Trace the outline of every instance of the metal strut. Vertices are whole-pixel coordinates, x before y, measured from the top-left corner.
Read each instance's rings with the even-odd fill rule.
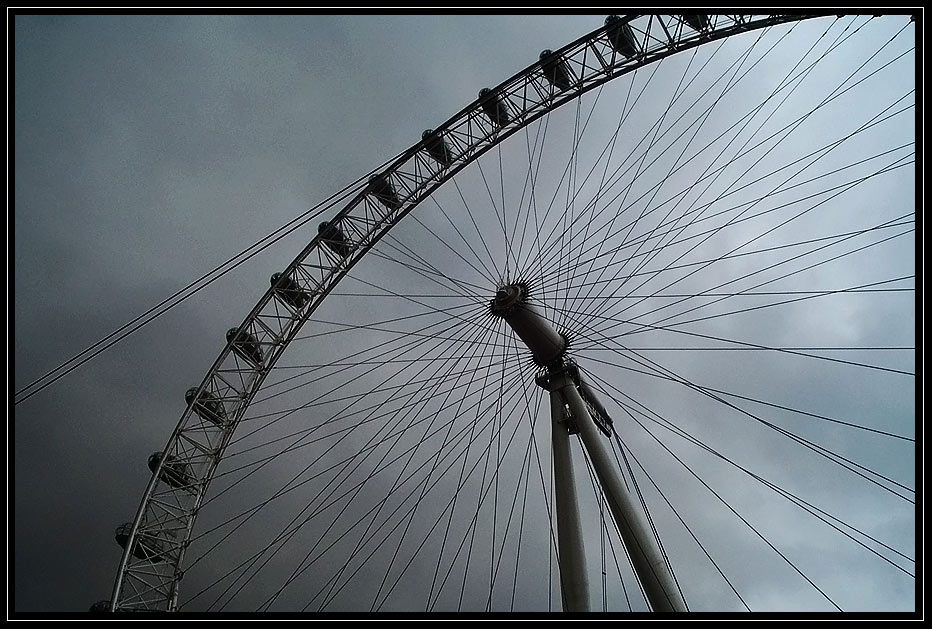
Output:
[[[559,562],[565,610],[573,612],[589,611],[588,582],[569,438],[570,434],[578,434],[591,462],[615,523],[630,556],[635,573],[642,585],[651,608],[657,612],[686,612],[686,607],[655,539],[651,533],[637,504],[626,489],[602,437],[612,435],[612,420],[594,392],[581,376],[578,366],[566,356],[569,344],[529,302],[529,289],[523,282],[500,287],[490,305],[491,313],[504,319],[529,348],[536,363],[547,370],[534,380],[550,393]]]
[[[550,390],[550,381],[555,374],[566,374],[572,381],[583,400],[591,417],[601,432],[611,438],[613,427],[613,421],[593,390],[583,378],[576,363],[569,359],[565,359],[563,364],[549,369],[535,378],[535,382],[545,390]],[[573,430],[569,434],[576,434],[577,430]]]
[[[625,487],[617,467],[611,456],[582,396],[567,369],[549,373],[549,389],[552,401],[556,399],[568,409],[575,427],[588,454],[616,525],[631,558],[635,573],[642,585],[652,610],[658,612],[675,612],[686,611],[685,605],[656,541],[645,522],[638,505]]]

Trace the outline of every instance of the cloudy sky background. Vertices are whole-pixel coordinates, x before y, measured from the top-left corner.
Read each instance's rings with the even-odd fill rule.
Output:
[[[500,82],[536,60],[541,48],[558,48],[599,26],[605,16],[501,16],[422,17],[16,16],[15,21],[14,387],[17,391],[173,292],[403,150],[473,100],[479,88]],[[80,611],[109,596],[120,555],[112,530],[132,517],[147,481],[146,456],[163,446],[183,409],[183,391],[200,382],[223,343],[224,331],[239,323],[268,285],[268,276],[289,262],[316,232],[315,221],[65,378],[14,408],[14,610],[19,611]],[[707,401],[663,383],[606,366],[597,373],[688,428],[767,478],[777,477],[817,505],[913,557],[913,505],[837,473],[838,469]],[[736,360],[733,352],[681,352],[676,371],[703,384],[913,437],[914,377],[779,355]],[[734,480],[735,471],[691,450],[689,462],[721,487],[823,585],[843,609],[898,611],[914,608],[913,579],[756,489]],[[913,346],[914,295],[907,293],[849,295],[820,306],[765,310],[688,329],[774,346]],[[747,531],[697,487],[670,475],[670,499],[691,512],[714,554],[743,590],[752,610],[830,610],[787,566],[759,551],[743,553]],[[908,166],[803,224],[798,240],[864,228],[913,212],[913,169]],[[793,138],[780,166],[845,134],[849,120],[869,118],[915,84],[910,56]],[[912,442],[819,427],[786,413],[766,416],[912,488],[915,460]],[[784,290],[838,289],[913,273],[914,239],[910,235],[776,286]],[[668,522],[671,557],[679,556],[686,597],[695,610],[741,609],[666,509],[655,516]],[[671,87],[688,69],[688,57],[668,63],[618,138],[639,138],[671,98]],[[851,142],[850,161],[896,147],[914,134],[909,111],[888,126]],[[380,321],[396,306],[345,298],[317,316],[318,320]],[[420,226],[410,225],[396,237],[468,281],[484,281],[456,265]],[[576,108],[572,104],[552,120],[551,169],[567,162]],[[372,262],[359,266],[359,276],[427,293],[423,280]],[[911,352],[864,352],[841,357],[913,372]],[[817,87],[864,59],[852,44],[810,79]],[[866,24],[857,41],[876,47],[901,29],[907,18]],[[762,229],[735,229],[690,259],[702,260],[740,245]],[[701,290],[743,274],[736,260],[683,283]],[[645,435],[631,428],[629,445],[644,463],[670,461]],[[311,340],[289,365],[337,351],[334,344]],[[592,128],[607,130],[602,147],[618,122],[611,106],[595,115]],[[381,336],[342,335],[340,351],[375,345]],[[762,84],[786,72],[784,56],[761,63]],[[272,517],[243,531],[242,540],[260,539],[278,522]],[[465,171],[461,186],[482,204],[481,178]],[[774,129],[806,109],[802,103],[779,109]],[[528,608],[547,603],[545,594],[527,589],[518,600]],[[522,564],[524,575],[545,569],[545,552]],[[886,60],[911,46],[913,33],[908,26]],[[517,137],[504,163],[522,160],[524,138]],[[692,169],[670,181],[673,191],[688,187]],[[669,338],[647,333],[639,347],[670,343]],[[527,527],[546,541],[549,528],[538,519]],[[808,42],[828,27],[823,23],[797,35]],[[457,195],[447,186],[438,199],[452,209]],[[794,240],[790,237],[755,242],[754,250]],[[261,490],[246,483],[233,503]],[[268,593],[244,594],[243,610]],[[446,228],[433,213],[423,219],[438,231]],[[671,351],[646,354],[668,366]],[[627,85],[600,98],[623,98]],[[596,344],[578,344],[602,359]],[[598,517],[590,497],[586,518]],[[185,583],[209,578],[211,568]],[[764,266],[759,255],[748,269]]]

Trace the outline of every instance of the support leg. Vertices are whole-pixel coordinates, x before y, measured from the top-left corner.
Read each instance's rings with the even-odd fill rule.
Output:
[[[554,474],[560,576],[565,610],[571,612],[584,612],[589,611],[588,583],[574,476],[571,457],[569,436],[564,409],[565,405],[561,394],[551,392],[552,435]]]
[[[631,557],[635,571],[643,587],[653,612],[679,612],[686,611],[684,602],[654,538],[646,524],[640,510],[623,484],[620,474],[605,445],[604,438],[595,425],[571,378],[564,371],[551,375],[551,397],[561,394],[568,404],[583,443],[586,448],[613,517]]]

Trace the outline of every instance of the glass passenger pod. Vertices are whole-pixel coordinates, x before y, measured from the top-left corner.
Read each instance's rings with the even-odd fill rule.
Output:
[[[500,127],[504,126],[510,122],[510,114],[506,105],[498,95],[494,93],[488,88],[482,88],[479,92],[479,103],[483,111],[493,124]]]
[[[698,32],[703,32],[709,29],[710,23],[709,16],[704,14],[685,14],[681,16],[686,24],[687,24],[694,30]]]
[[[449,166],[452,162],[452,155],[445,141],[439,134],[435,135],[433,129],[427,129],[422,134],[422,140],[426,141],[425,147],[429,155],[436,161],[444,166]]]
[[[193,410],[203,419],[212,423],[218,426],[223,426],[225,422],[225,410],[221,401],[209,391],[204,391],[195,404],[195,399],[198,389],[197,387],[192,387],[185,392],[185,401],[188,406],[193,406]]]
[[[390,210],[398,210],[401,206],[401,201],[390,180],[384,174],[376,174],[371,177],[369,181],[372,196],[383,205]]]
[[[160,562],[165,560],[166,550],[158,541],[143,535],[137,535],[132,550],[132,555],[138,559],[156,562]],[[115,539],[120,546],[125,549],[132,531],[132,523],[125,523],[116,528],[115,535]]]
[[[548,49],[544,49],[540,54],[541,67],[545,76],[552,85],[561,90],[566,90],[571,86],[572,80],[569,68],[565,60]]]
[[[258,368],[262,367],[263,357],[263,353],[259,343],[254,335],[244,330],[239,331],[236,327],[227,331],[226,338],[227,342],[231,344],[231,349],[238,355]]]
[[[270,284],[275,290],[276,296],[287,305],[298,311],[304,308],[310,298],[309,294],[301,288],[297,282],[292,277],[286,276],[279,272],[272,275],[270,279]]]
[[[166,460],[162,468],[159,478],[171,487],[177,488],[190,487],[193,483],[193,477],[189,471],[189,466],[185,463],[177,460],[173,455],[169,455]],[[151,472],[154,474],[162,458],[162,452],[154,452],[148,459],[148,466]]]
[[[346,257],[352,252],[352,246],[338,225],[324,221],[319,225],[318,230],[321,240],[333,253],[340,257]]]
[[[606,18],[605,23],[609,27],[607,30],[607,35],[614,50],[627,58],[633,58],[640,54],[640,49],[633,33],[630,27],[626,22],[622,22],[620,17],[616,15],[611,15]]]

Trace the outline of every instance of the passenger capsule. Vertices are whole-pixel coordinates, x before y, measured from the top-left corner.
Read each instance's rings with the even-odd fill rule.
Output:
[[[480,105],[485,114],[487,115],[492,123],[500,127],[510,123],[510,115],[506,104],[495,94],[488,88],[482,88],[479,92]]]
[[[398,210],[401,206],[401,202],[390,180],[385,175],[377,174],[371,177],[369,181],[372,196],[390,210]]]
[[[289,276],[285,276],[281,273],[276,273],[271,276],[270,281],[271,286],[275,289],[276,296],[288,305],[299,311],[307,304],[310,298],[307,292],[303,290],[293,278]]]
[[[682,15],[683,20],[693,29],[697,31],[702,32],[708,29],[710,24],[708,15],[700,14],[691,14],[687,15]]]
[[[204,391],[195,404],[195,399],[198,389],[197,387],[192,387],[185,393],[185,400],[188,406],[193,406],[193,410],[202,418],[221,427],[225,422],[225,410],[221,401],[208,391]]]
[[[240,331],[236,328],[232,328],[227,331],[226,338],[227,342],[232,344],[232,350],[245,360],[259,368],[262,364],[263,358],[263,353],[258,341],[254,335],[244,330]]]
[[[437,162],[444,166],[449,166],[452,162],[452,156],[443,138],[438,135],[431,137],[434,132],[432,129],[427,129],[422,134],[422,139],[426,142],[425,147],[429,155]]]
[[[336,224],[331,224],[325,221],[320,224],[318,230],[321,240],[327,247],[337,255],[341,257],[346,257],[351,253],[352,249],[351,243],[349,243],[344,234]]]
[[[616,15],[611,15],[606,18],[605,23],[609,27],[607,31],[607,35],[614,50],[628,58],[636,57],[640,52],[636,39],[628,23],[622,22],[620,17]]]
[[[142,536],[137,535],[132,552],[133,556],[139,559],[153,561],[164,561],[165,549],[155,540]],[[125,549],[132,531],[132,523],[125,523],[117,528],[115,534],[115,539],[120,546]]]
[[[88,611],[92,613],[104,613],[109,612],[110,608],[110,600],[102,600],[96,602],[89,607]]]
[[[187,464],[177,460],[173,455],[169,455],[161,470],[160,479],[167,484],[175,488],[187,487],[193,484],[193,478],[189,472],[189,468]],[[162,458],[162,452],[154,452],[148,459],[148,466],[151,472],[154,474]]]
[[[572,80],[569,68],[564,59],[556,55],[550,49],[545,49],[540,54],[540,59],[543,72],[550,83],[559,89],[564,90],[568,89],[572,85]]]

